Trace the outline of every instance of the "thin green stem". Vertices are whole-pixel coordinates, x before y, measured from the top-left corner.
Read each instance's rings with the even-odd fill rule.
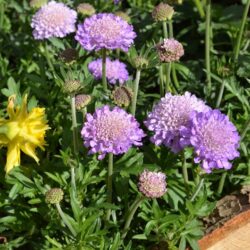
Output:
[[[199,14],[202,19],[205,17],[205,13],[203,9],[203,7],[200,0],[194,0],[194,2],[198,10]]]
[[[188,174],[186,160],[185,153],[183,150],[183,156],[182,169],[182,173],[184,181],[185,186],[188,186]]]
[[[0,28],[2,31],[3,27],[4,19],[5,6],[3,1],[1,4],[0,2]]]
[[[226,80],[222,79],[222,83],[221,84],[219,93],[216,103],[216,108],[220,108],[219,107],[221,103],[222,98],[224,91],[225,85],[225,81]]]
[[[250,117],[249,119],[246,123],[245,127],[242,133],[241,134],[241,140],[242,142],[245,137],[247,133],[250,128]]]
[[[217,193],[220,194],[222,193],[226,178],[227,174],[227,172],[224,172],[221,177],[218,188]]]
[[[162,98],[164,95],[164,85],[163,74],[164,76],[163,71],[163,64],[159,67],[160,79],[160,94]]]
[[[129,213],[126,219],[125,225],[123,231],[122,238],[123,240],[126,236],[130,226],[132,220],[136,211],[141,204],[142,202],[145,198],[146,197],[139,197],[141,196],[137,197],[135,201],[132,205],[129,210]]]
[[[84,123],[85,121],[85,120],[87,112],[87,107],[84,107],[82,110],[82,117]]]
[[[190,200],[192,202],[193,202],[199,193],[204,184],[204,178],[201,178],[199,183],[196,189],[196,190],[192,196]]]
[[[78,152],[78,146],[77,129],[77,120],[76,116],[75,99],[75,95],[71,96],[71,107],[72,123],[73,141],[73,148],[74,156],[77,160]],[[75,166],[72,165],[71,168],[71,183],[74,196],[76,193],[76,189],[75,172]]]
[[[62,210],[60,205],[58,202],[56,205],[57,210],[60,215],[64,223],[68,228],[74,237],[78,234],[76,232],[69,221]]]
[[[237,35],[237,40],[235,49],[234,54],[234,61],[236,62],[238,59],[239,54],[242,40],[243,33],[245,25],[247,21],[247,17],[249,10],[250,4],[250,0],[248,0],[245,7],[241,22],[239,33]]]
[[[109,153],[108,162],[108,168],[107,185],[107,201],[110,203],[112,203],[112,183],[113,167],[113,154],[111,153]],[[108,209],[106,217],[107,222],[110,218],[111,212],[111,209]]]
[[[166,64],[166,85],[165,83],[166,88],[166,92],[171,92],[170,83],[171,77],[170,79],[171,73],[171,62],[167,63]]]
[[[136,74],[136,78],[134,84],[133,98],[132,101],[131,113],[135,116],[136,109],[137,99],[139,86],[140,78],[141,71],[138,69],[137,68]]]
[[[205,31],[205,61],[206,71],[207,81],[208,95],[210,95],[211,91],[211,74],[210,57],[210,53],[211,39],[210,34],[211,36],[211,0],[206,0],[206,12]]]
[[[168,23],[169,34],[169,38],[173,38],[173,25],[172,20],[169,20]]]
[[[175,88],[177,89],[177,93],[180,88],[180,86],[176,72],[175,63],[172,63],[172,74],[173,82],[175,86]]]
[[[106,92],[107,88],[107,84],[106,73],[106,57],[107,57],[106,53],[106,49],[104,47],[102,50],[102,81],[103,87]]]
[[[164,38],[168,38],[168,31],[167,26],[167,22],[163,21],[165,22],[162,22],[163,28],[163,32]]]

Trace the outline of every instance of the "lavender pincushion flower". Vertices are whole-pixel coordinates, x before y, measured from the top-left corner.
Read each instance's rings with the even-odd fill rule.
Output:
[[[113,14],[109,13],[99,13],[85,19],[83,23],[78,25],[78,29],[75,38],[81,45],[85,49],[89,51],[94,50],[99,50],[104,48],[113,50],[116,49],[120,49],[126,52],[133,43],[136,36],[135,32],[133,30],[133,26],[129,24],[121,18]]]
[[[33,35],[35,39],[40,40],[47,39],[53,37],[65,37],[66,35],[75,31],[75,24],[77,17],[77,13],[62,3],[58,3],[54,1],[51,1],[36,12],[32,19],[31,26],[34,30],[33,31]]]
[[[144,122],[148,129],[154,132],[154,134],[151,138],[151,141],[157,145],[164,145],[171,148],[172,151],[176,153],[183,149],[185,145],[182,145],[180,139],[180,129],[188,124],[190,118],[191,112],[196,111],[203,112],[209,110],[209,107],[205,105],[203,101],[198,99],[195,95],[191,95],[188,91],[183,95],[174,95],[167,93],[154,107],[152,112],[148,116],[147,120]]]
[[[116,83],[118,80],[119,84],[123,84],[129,79],[129,75],[125,64],[121,62],[117,59],[113,61],[110,60],[110,58],[106,58],[106,77],[109,83],[113,84],[117,84]],[[98,59],[89,63],[88,68],[91,73],[95,78],[96,79],[102,79],[102,59]]]
[[[153,172],[146,170],[145,170],[140,174],[139,181],[139,189],[146,197],[151,198],[158,198],[164,195],[167,189],[166,188],[166,176],[164,173],[160,172]]]
[[[139,146],[142,145],[141,140],[145,135],[143,131],[139,128],[139,124],[134,117],[122,109],[115,107],[112,109],[106,105],[101,108],[97,109],[93,115],[89,114],[88,113],[86,117],[87,121],[85,122],[81,132],[82,137],[84,141],[84,145],[91,148],[89,152],[90,154],[99,153],[98,159],[103,159],[107,153],[112,153],[116,155],[121,154],[127,152],[129,148],[133,145]]]
[[[228,116],[224,115],[218,110],[211,110],[205,113],[193,112],[191,118],[189,126],[182,128],[181,133],[185,144],[189,144],[193,146],[196,154],[195,162],[197,163],[201,162],[201,166],[208,174],[214,169],[229,169],[233,166],[229,161],[239,156],[239,152],[237,150],[239,147],[240,137],[235,126],[229,120]]]
[[[157,51],[161,62],[168,62],[166,63],[172,62],[179,61],[180,57],[182,57],[184,54],[184,50],[182,44],[180,43],[176,40],[172,38],[168,39],[164,39],[163,42],[157,45],[156,46]]]

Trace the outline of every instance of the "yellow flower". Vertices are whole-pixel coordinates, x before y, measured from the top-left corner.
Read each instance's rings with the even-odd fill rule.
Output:
[[[38,164],[39,160],[35,152],[36,146],[44,150],[45,141],[44,138],[46,130],[49,129],[45,115],[45,109],[36,107],[34,108],[28,113],[27,108],[27,95],[25,95],[22,101],[21,107],[15,107],[15,95],[11,95],[8,100],[7,112],[9,119],[0,118],[0,147],[7,147],[7,161],[5,166],[5,170],[7,173],[14,167],[20,165],[20,153],[21,151],[27,155],[32,157]]]

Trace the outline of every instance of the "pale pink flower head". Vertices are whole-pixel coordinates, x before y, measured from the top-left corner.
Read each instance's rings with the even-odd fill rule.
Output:
[[[163,196],[167,190],[166,185],[166,176],[164,173],[160,172],[153,172],[146,170],[145,170],[140,174],[139,181],[139,188],[140,192],[144,194],[146,197],[151,198],[158,198]]]
[[[58,3],[53,0],[38,10],[35,14],[32,19],[31,26],[33,29],[33,35],[36,40],[40,40],[47,39],[53,37],[59,37],[61,38],[75,31],[75,24],[77,17],[77,13],[62,3]]]
[[[157,45],[156,46],[157,51],[161,62],[168,62],[166,63],[172,62],[179,61],[180,57],[182,57],[184,54],[184,50],[182,44],[180,43],[176,40],[171,38],[172,39],[164,39],[163,42]]]

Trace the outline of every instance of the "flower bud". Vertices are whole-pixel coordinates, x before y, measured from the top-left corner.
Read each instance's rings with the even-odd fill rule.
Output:
[[[144,170],[141,174],[139,178],[139,189],[146,197],[151,198],[158,198],[164,195],[167,189],[166,188],[166,176],[164,173],[160,172],[153,172],[146,170]]]
[[[91,101],[91,97],[90,95],[80,94],[81,95],[77,95],[75,98],[75,105],[77,110],[81,110],[87,106]]]
[[[133,93],[131,89],[127,87],[123,86],[119,86],[121,87],[116,87],[113,91],[111,96],[114,101],[115,104],[121,107],[128,107],[132,100]]]
[[[47,4],[47,0],[31,0],[30,2],[30,6],[33,8],[37,8],[38,9],[42,7],[43,5]]]
[[[82,3],[78,5],[77,9],[78,13],[79,13],[86,16],[90,16],[94,14],[95,14],[96,10],[95,9],[91,4],[87,3]]]
[[[155,7],[152,13],[152,16],[155,21],[158,22],[164,21],[171,20],[174,13],[174,9],[170,5],[163,3],[161,3]]]
[[[67,80],[64,85],[63,87],[63,91],[68,94],[73,94],[77,92],[81,87],[81,85],[79,81],[77,80]]]
[[[149,63],[147,59],[141,56],[138,56],[134,58],[134,65],[136,69],[140,69],[140,70],[144,68],[148,68],[147,67]]]
[[[77,51],[75,49],[69,48],[67,49],[66,49],[62,52],[61,53],[59,56],[62,61],[66,63],[70,64],[77,60],[78,54],[77,56]]]
[[[58,188],[53,188],[48,191],[47,191],[45,195],[45,199],[46,203],[52,204],[56,204],[60,203],[60,202],[63,198],[63,196],[64,194],[62,189]]]
[[[115,15],[120,17],[125,21],[129,23],[131,22],[131,19],[128,14],[122,11],[118,11],[114,13]]]
[[[171,38],[172,39],[164,39],[164,41],[156,46],[157,51],[161,62],[168,62],[166,63],[178,61],[180,58],[180,57],[184,55],[184,50],[182,44],[180,43],[176,40]]]

